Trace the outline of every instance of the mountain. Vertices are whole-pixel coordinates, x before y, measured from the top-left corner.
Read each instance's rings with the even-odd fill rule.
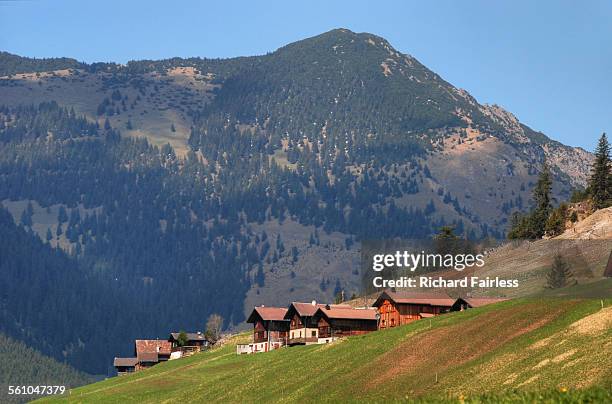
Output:
[[[606,402],[610,400],[611,377],[609,359],[612,347],[609,342],[609,331],[612,312],[608,298],[603,309],[598,300],[547,299],[543,300],[515,300],[413,322],[407,325],[323,345],[298,346],[252,355],[235,355],[235,345],[250,339],[250,333],[235,338],[219,349],[164,363],[148,370],[79,388],[72,392],[71,400],[87,402],[108,402],[129,401],[146,402],[165,401],[198,402],[204,395],[209,402],[226,402],[228,397],[241,402],[312,402],[395,401],[444,403],[521,402]]]
[[[409,55],[400,53],[381,37],[338,29],[288,45],[266,55],[228,59],[176,58],[165,60],[83,64],[70,59],[31,59],[3,53],[0,57],[0,201],[15,223],[5,223],[6,239],[15,233],[29,236],[23,255],[42,253],[61,256],[69,269],[65,286],[57,282],[57,301],[45,308],[63,307],[62,292],[69,289],[89,304],[70,304],[81,311],[62,325],[32,314],[28,303],[6,309],[0,330],[48,354],[93,373],[107,374],[110,357],[129,352],[129,340],[138,337],[162,337],[173,329],[202,329],[209,314],[220,313],[229,327],[239,327],[252,304],[284,304],[294,300],[330,300],[342,289],[348,294],[360,291],[359,246],[364,238],[429,238],[446,224],[468,238],[504,237],[511,212],[530,208],[530,191],[545,157],[552,168],[556,200],[566,199],[574,188],[584,186],[591,154],[563,145],[529,128],[500,107],[481,105],[465,91],[452,86]],[[8,271],[18,281],[20,297],[25,303],[50,292],[41,267],[15,263],[27,269],[29,278],[19,279],[20,270]],[[88,307],[118,314],[97,323],[80,321]],[[24,287],[30,280],[41,283],[37,291]]]

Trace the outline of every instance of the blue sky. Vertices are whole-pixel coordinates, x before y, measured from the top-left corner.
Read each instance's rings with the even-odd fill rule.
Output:
[[[602,131],[612,132],[612,2],[604,0],[579,1],[392,1],[290,1],[128,1],[0,0],[0,49],[25,56],[38,57],[67,56],[86,61],[108,61],[125,62],[132,59],[154,59],[178,56],[226,57],[267,53],[287,43],[340,27],[359,32],[369,32],[385,37],[398,50],[412,55],[454,85],[466,89],[481,102],[497,103],[515,114],[522,122],[564,143],[592,150]]]

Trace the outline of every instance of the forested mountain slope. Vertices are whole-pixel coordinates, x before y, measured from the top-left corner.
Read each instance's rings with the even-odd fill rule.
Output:
[[[400,53],[381,37],[338,29],[285,46],[267,55],[228,59],[175,58],[167,60],[85,64],[69,59],[30,59],[4,53],[0,54],[0,202],[12,215],[3,214],[6,235],[17,233],[27,241],[16,246],[21,256],[51,254],[68,269],[54,273],[58,300],[44,307],[80,311],[61,326],[42,316],[31,315],[34,296],[54,294],[45,282],[45,268],[15,261],[7,271],[20,287],[6,290],[4,305],[12,298],[24,301],[3,311],[2,331],[92,373],[106,373],[113,354],[128,354],[133,337],[162,337],[172,329],[202,329],[209,313],[221,313],[229,326],[239,325],[252,304],[284,304],[293,300],[330,300],[341,289],[349,295],[359,289],[358,243],[365,238],[428,238],[446,224],[469,238],[504,237],[510,213],[530,207],[529,190],[545,157],[555,177],[554,196],[564,200],[575,186],[584,186],[591,154],[566,146],[530,129],[500,107],[481,105],[465,91],[454,87],[410,56]],[[91,309],[114,315],[90,315],[91,323],[82,320],[89,301],[99,303]],[[85,303],[60,299],[67,288]]]
[[[91,383],[96,380],[92,377],[76,370],[65,364],[59,363],[51,358],[47,357],[19,342],[0,334],[0,400],[4,403],[12,403],[25,402],[37,398],[37,395],[8,395],[8,386],[37,386],[42,385],[65,386],[66,391],[84,384]]]

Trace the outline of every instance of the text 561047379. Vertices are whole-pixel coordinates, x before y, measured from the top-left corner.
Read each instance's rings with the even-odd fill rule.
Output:
[[[66,387],[62,385],[8,385],[8,395],[60,395],[66,393]]]

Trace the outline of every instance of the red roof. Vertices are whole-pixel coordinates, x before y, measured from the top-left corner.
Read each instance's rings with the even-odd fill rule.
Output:
[[[403,291],[399,292],[383,291],[372,305],[377,307],[381,305],[384,300],[390,300],[399,304],[413,304],[437,306],[450,307],[453,305],[456,300],[452,298],[445,293],[441,292],[421,292]]]
[[[159,361],[158,354],[157,352],[141,352],[138,356],[137,360],[142,363],[145,362],[157,362]]]
[[[366,320],[370,320],[377,321],[377,310],[373,308],[356,309],[349,306],[341,306],[335,305],[333,306],[323,307],[318,309],[316,313],[321,313],[328,318],[333,319],[343,319]]]
[[[290,305],[295,309],[299,316],[303,316],[312,317],[316,312],[320,308],[324,308],[327,306],[324,304],[317,304],[297,302],[294,302]],[[351,307],[350,305],[342,304],[336,304],[332,305],[328,305],[332,308],[346,308],[350,309]]]
[[[270,307],[260,306],[255,308],[247,320],[248,323],[254,323],[258,315],[263,321],[284,321],[284,317],[287,311],[287,308],[274,307]]]
[[[162,340],[135,340],[135,347],[136,355],[139,359],[143,353],[148,353],[163,354],[170,355],[172,350],[172,345],[170,341]]]

